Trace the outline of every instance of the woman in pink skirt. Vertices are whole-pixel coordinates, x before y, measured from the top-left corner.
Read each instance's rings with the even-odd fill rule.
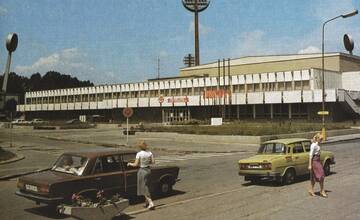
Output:
[[[309,155],[309,164],[308,168],[310,171],[310,188],[309,193],[311,196],[315,196],[314,189],[315,182],[319,182],[320,186],[320,195],[323,197],[327,197],[327,195],[324,189],[324,180],[325,176],[324,172],[323,167],[320,160],[320,148],[319,143],[321,143],[323,139],[322,135],[318,133],[313,137]]]

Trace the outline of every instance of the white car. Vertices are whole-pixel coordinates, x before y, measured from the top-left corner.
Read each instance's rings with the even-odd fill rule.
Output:
[[[15,120],[10,123],[12,124],[26,124],[26,121],[23,119],[15,119]]]
[[[31,123],[32,124],[41,124],[46,122],[41,119],[36,118],[32,120]]]

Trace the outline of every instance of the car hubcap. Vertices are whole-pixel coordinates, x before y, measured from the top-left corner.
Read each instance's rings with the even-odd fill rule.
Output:
[[[329,175],[330,171],[330,167],[328,163],[326,163],[324,167],[325,174],[328,175]]]
[[[294,176],[292,172],[290,171],[289,170],[287,177],[287,181],[288,183],[292,183],[294,179]]]
[[[169,190],[169,185],[165,183],[163,184],[162,185],[161,189],[163,193],[167,193]]]

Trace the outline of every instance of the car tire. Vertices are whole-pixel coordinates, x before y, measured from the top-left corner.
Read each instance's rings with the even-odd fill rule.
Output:
[[[289,185],[295,182],[296,173],[295,173],[294,169],[288,169],[285,173],[282,179],[283,186],[284,185]]]
[[[329,176],[331,173],[330,163],[329,160],[327,160],[324,165],[323,168],[325,176]]]
[[[158,190],[161,195],[167,195],[171,193],[172,191],[173,184],[172,186],[171,181],[167,180],[160,182]]]
[[[249,180],[252,184],[256,184],[260,182],[260,178],[256,177],[253,177],[249,178]]]

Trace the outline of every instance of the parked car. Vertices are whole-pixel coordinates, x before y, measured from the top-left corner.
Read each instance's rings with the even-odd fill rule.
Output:
[[[138,168],[128,167],[127,163],[134,160],[136,155],[136,151],[128,151],[106,148],[108,149],[100,149],[75,152],[62,154],[51,168],[45,171],[39,172],[18,178],[16,195],[21,196],[34,201],[38,204],[43,203],[52,205],[65,204],[71,203],[72,194],[78,194],[82,192],[97,190],[103,190],[106,194],[111,195],[118,193],[124,197],[130,197],[136,195],[137,191],[137,174]],[[174,184],[178,181],[179,167],[173,166],[166,166],[156,167],[151,167],[152,174],[151,177],[151,188],[153,193],[168,194],[170,193]]]
[[[66,121],[65,124],[81,124],[82,122],[78,119],[73,119]]]
[[[296,176],[309,174],[308,166],[309,162],[309,154],[311,141],[307,139],[293,138],[289,139],[281,139],[264,142],[260,147],[256,155],[249,158],[239,160],[239,175],[244,177],[246,181],[256,182],[264,178],[276,180],[278,183],[285,184],[290,184],[294,182]],[[324,167],[325,174],[330,175],[330,165],[335,163],[335,158],[333,152],[321,150],[321,161]]]
[[[11,124],[26,124],[26,121],[23,119],[16,119],[12,121]]]
[[[31,124],[42,124],[47,122],[43,120],[38,118],[34,118],[31,122]]]

